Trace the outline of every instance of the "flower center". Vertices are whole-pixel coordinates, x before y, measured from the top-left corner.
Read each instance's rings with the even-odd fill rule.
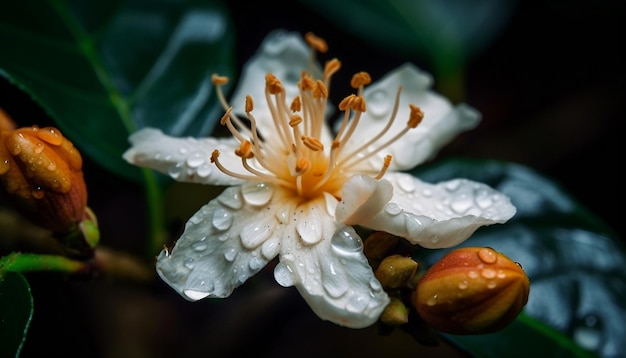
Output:
[[[241,145],[234,153],[240,158],[247,173],[234,172],[219,161],[219,152],[215,150],[210,159],[223,173],[242,179],[273,183],[285,187],[303,199],[315,198],[325,192],[340,198],[342,185],[354,174],[367,174],[379,179],[384,175],[391,162],[391,156],[387,154],[381,169],[358,169],[358,165],[383,150],[421,122],[423,114],[419,107],[410,104],[411,113],[406,127],[390,139],[381,143],[377,143],[389,130],[395,119],[399,103],[401,87],[398,89],[393,110],[384,129],[357,148],[347,150],[346,145],[357,127],[362,114],[366,111],[366,102],[362,95],[363,87],[372,82],[367,72],[359,72],[352,77],[351,85],[357,92],[346,97],[338,106],[344,113],[342,123],[333,139],[326,133],[325,114],[331,77],[341,66],[340,60],[332,59],[326,63],[321,81],[315,80],[304,71],[298,83],[299,95],[293,98],[288,106],[285,90],[280,80],[270,73],[266,74],[265,96],[271,115],[273,127],[263,133],[273,133],[271,139],[261,137],[257,129],[257,120],[253,114],[254,104],[250,96],[246,97],[245,111],[249,126],[236,116],[224,98],[221,86],[227,83],[228,79],[217,75],[212,77],[219,98],[226,111],[220,123],[226,126]],[[327,48],[323,40],[310,33],[305,37],[312,49],[311,54],[315,56],[315,51],[325,52]]]

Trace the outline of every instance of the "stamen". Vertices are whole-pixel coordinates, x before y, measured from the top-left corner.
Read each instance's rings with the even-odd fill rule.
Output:
[[[235,154],[240,157],[245,159],[249,159],[254,157],[254,154],[251,149],[252,148],[252,144],[248,140],[244,140],[246,141],[241,142],[239,148],[235,150]]]
[[[269,91],[270,94],[274,94],[275,95],[280,93],[284,93],[284,89],[281,82],[271,73],[267,73],[265,78],[266,80],[266,87]]]
[[[385,155],[383,166],[377,176],[374,177],[374,179],[378,180],[382,178],[386,172],[389,167],[391,163],[392,157],[391,155]]]
[[[291,104],[290,108],[292,111],[293,112],[297,112],[301,111],[301,107],[302,107],[301,103],[300,96],[296,96],[293,100]]]
[[[301,138],[304,145],[308,148],[312,150],[312,151],[319,152],[324,150],[324,147],[320,140],[316,138],[304,136],[301,137]]]
[[[290,119],[289,124],[292,128],[297,126],[298,125],[302,122],[302,117],[299,115],[296,114],[292,115]]]
[[[357,73],[352,77],[351,82],[351,86],[356,89],[358,90],[358,95],[360,96],[362,95],[364,86],[369,85],[371,82],[371,76],[366,72],[362,71],[362,72]]]
[[[313,90],[315,86],[315,82],[310,75],[303,71],[301,74],[301,77],[297,84],[301,91],[309,91]]]
[[[244,180],[253,181],[261,181],[268,182],[289,187],[293,185],[292,184],[279,178],[272,176],[266,174],[258,171],[248,165],[246,159],[242,157],[242,161],[244,168],[254,175],[246,175],[234,172],[224,167],[218,158],[220,154],[219,150],[215,149],[212,153],[210,158],[210,162],[216,165],[216,167],[225,174],[232,177]]]
[[[323,53],[327,52],[328,48],[327,44],[325,40],[317,36],[311,32],[309,32],[305,34],[305,40],[310,47],[315,50],[321,53]]]
[[[232,107],[228,107],[228,108],[223,116],[221,117],[220,122],[221,125],[226,125],[228,129],[234,137],[235,137],[241,142],[245,141],[246,139],[235,127],[232,123],[231,118]]]
[[[252,98],[250,95],[246,95],[245,102],[245,112],[248,113],[252,112],[252,111],[254,107],[254,103]]]
[[[217,86],[219,86],[224,85],[228,83],[228,77],[219,75],[214,73],[211,78],[213,84]]]
[[[313,97],[317,99],[326,99],[328,96],[328,90],[325,85],[322,81],[318,80],[314,89],[313,90]]]
[[[412,104],[409,104],[410,110],[410,115],[409,120],[407,124],[408,127],[413,128],[417,127],[418,124],[423,120],[424,116],[424,114],[420,107],[416,106]]]
[[[296,173],[301,174],[303,173],[310,168],[311,164],[310,161],[305,158],[301,157],[297,160],[295,167],[295,169]]]

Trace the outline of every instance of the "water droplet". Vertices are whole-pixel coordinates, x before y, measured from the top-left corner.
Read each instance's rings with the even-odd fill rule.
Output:
[[[57,167],[55,163],[54,162],[50,162],[46,167],[47,170],[52,171],[56,170]]]
[[[322,284],[325,290],[331,297],[336,298],[340,297],[345,294],[348,290],[349,286],[345,280],[345,277],[339,275],[334,263],[330,260],[326,260],[323,264],[322,271]],[[315,272],[314,268],[310,268],[314,271]]]
[[[196,168],[205,163],[207,157],[203,152],[199,151],[195,151],[193,152],[187,156],[186,161],[187,165],[191,168]]]
[[[458,180],[452,180],[445,183],[445,187],[448,191],[453,192],[457,190],[460,186],[461,182],[461,180],[456,179]]]
[[[488,248],[481,248],[478,252],[479,257],[484,263],[491,264],[495,263],[497,260],[497,256],[496,252],[492,249]]]
[[[188,149],[184,147],[180,147],[182,148],[179,148],[179,153],[182,154],[186,154],[188,151]]]
[[[200,165],[196,170],[197,175],[200,177],[205,178],[209,177],[209,176],[212,172],[211,166],[207,165]]]
[[[475,199],[476,203],[481,209],[485,209],[488,208],[493,205],[494,201],[492,199],[488,194],[487,190],[483,189],[479,189],[475,194]]]
[[[281,207],[280,209],[275,212],[275,215],[281,224],[286,224],[289,220],[290,215],[289,214],[289,209],[286,207]]]
[[[257,183],[252,185],[244,185],[241,190],[244,199],[248,204],[256,206],[261,206],[267,204],[270,200],[273,194],[273,186],[269,184],[263,183]]]
[[[244,247],[249,249],[253,249],[257,247],[261,244],[268,238],[269,238],[273,231],[272,227],[263,223],[252,223],[247,225],[241,230],[240,235],[241,241]]]
[[[168,174],[174,179],[178,179],[183,169],[184,164],[183,162],[179,162],[174,165],[169,167],[168,170]]]
[[[422,195],[425,197],[431,197],[433,193],[432,192],[430,189],[423,189],[422,191]]]
[[[223,208],[224,207],[217,206],[214,211],[212,217],[212,223],[215,229],[222,231],[229,229],[231,227],[233,220],[233,216],[231,212]]]
[[[185,258],[183,263],[186,268],[190,270],[192,270],[194,267],[194,259],[190,257],[186,258]]]
[[[375,278],[373,276],[370,280],[369,284],[371,289],[375,292],[379,292],[382,291],[382,287],[381,283]]]
[[[15,144],[9,146],[9,150],[12,155],[16,156],[20,153],[22,149],[20,145],[16,143],[13,143]]]
[[[334,234],[331,239],[331,245],[336,252],[343,253],[351,253],[358,252],[362,249],[363,245],[362,241],[356,232],[350,227],[345,227],[337,230]]]
[[[277,283],[284,287],[289,287],[293,286],[296,282],[295,280],[296,278],[295,274],[289,265],[282,261],[275,266],[274,272],[274,276]]]
[[[234,261],[234,260],[238,253],[236,249],[234,248],[227,248],[224,252],[224,257],[226,260],[230,262]]]
[[[305,219],[301,218],[297,223],[296,230],[300,236],[301,239],[307,244],[314,244],[318,242],[322,239],[321,223],[317,215],[308,215]]]
[[[458,288],[462,290],[467,289],[468,285],[468,281],[466,280],[464,280],[458,284]]]
[[[363,312],[367,307],[369,303],[369,298],[368,300],[367,296],[361,295],[357,295],[355,294],[350,297],[346,305],[346,309],[349,311],[354,312]]]
[[[507,278],[505,277],[507,276],[506,273],[504,271],[500,270],[501,271],[498,271],[497,277],[501,279]]]
[[[402,211],[402,209],[397,203],[391,202],[387,204],[386,203],[385,209],[384,207],[385,212],[389,214],[394,216],[400,214]]]
[[[474,279],[478,277],[478,273],[475,271],[470,271],[468,272],[468,276],[470,279]]]
[[[31,191],[31,195],[36,199],[41,199],[43,198],[45,194],[44,190],[40,187],[38,187]]]
[[[251,270],[255,271],[260,269],[265,266],[265,262],[261,259],[258,257],[253,257],[249,262],[249,266]]]
[[[231,209],[236,210],[240,209],[243,205],[242,199],[240,193],[236,187],[228,187],[223,193],[218,196],[218,201],[224,205]]]
[[[487,279],[491,279],[496,277],[496,271],[492,269],[484,268],[486,269],[481,270],[481,276]]]
[[[438,296],[439,295],[435,294],[433,296],[427,299],[426,304],[429,306],[433,306],[437,304]]]
[[[199,240],[193,243],[191,246],[194,251],[200,252],[206,250],[208,246],[206,242],[207,238],[206,236],[204,237],[203,237]]]
[[[44,149],[44,147],[43,143],[39,142],[37,143],[36,144],[34,150],[35,153],[38,154],[42,153]]]
[[[406,226],[408,232],[412,232],[413,233],[418,232],[422,230],[423,223],[419,220],[419,218],[412,214],[407,212],[404,213],[405,219],[405,228]]]
[[[379,118],[383,118],[387,116],[390,112],[390,107],[394,101],[391,102],[388,94],[386,90],[378,89],[368,95],[366,99],[368,113],[374,116]]]
[[[602,333],[602,322],[595,314],[589,314],[576,320],[573,335],[574,341],[584,348],[594,351],[598,349],[601,345],[603,340]]]
[[[452,210],[458,214],[462,214],[466,213],[469,209],[473,207],[473,203],[471,199],[466,194],[462,194],[454,200],[451,204],[451,206]]]
[[[406,192],[409,193],[413,192],[415,189],[415,182],[414,182],[412,177],[408,175],[404,175],[399,177],[398,182],[399,187]]]
[[[43,129],[36,131],[37,133],[37,137],[52,145],[60,145],[62,142],[63,138],[60,132],[54,128],[50,127],[42,128]]]
[[[493,288],[497,287],[497,283],[494,281],[489,281],[486,285],[487,288],[490,289],[495,289]]]
[[[206,297],[211,293],[207,292],[199,291],[197,290],[187,289],[182,292],[186,295],[185,296],[192,300],[196,301],[202,299]]]
[[[8,159],[6,159],[0,162],[0,174],[3,174],[7,172],[10,168],[10,164]]]

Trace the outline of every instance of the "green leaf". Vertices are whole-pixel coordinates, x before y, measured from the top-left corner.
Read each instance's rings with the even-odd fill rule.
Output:
[[[413,173],[425,181],[434,182],[459,177],[485,182],[510,197],[518,212],[508,223],[481,228],[461,246],[491,247],[521,264],[531,280],[529,301],[520,317],[512,326],[500,332],[486,336],[447,336],[451,340],[481,357],[526,357],[548,352],[551,357],[585,356],[584,348],[602,357],[624,356],[626,352],[623,342],[626,336],[626,251],[622,242],[603,221],[581,205],[555,183],[526,167],[517,164],[478,160],[449,160],[421,167]],[[445,250],[421,250],[417,256],[429,266],[451,249]]]
[[[28,283],[22,274],[12,272],[5,272],[0,275],[0,337],[2,337],[2,344],[0,344],[0,357],[18,357],[25,340],[32,317],[33,311],[33,301]]]
[[[129,134],[144,126],[158,127],[170,134],[178,136],[190,135],[199,136],[209,134],[224,110],[219,106],[210,78],[214,72],[233,78],[234,38],[231,21],[225,8],[217,1],[116,1],[106,0],[84,1],[50,0],[46,1],[11,1],[0,4],[0,48],[4,48],[0,61],[0,73],[29,94],[48,112],[59,128],[81,151],[109,170],[130,178],[139,178],[139,170],[123,161],[121,155],[129,146],[127,139]]]

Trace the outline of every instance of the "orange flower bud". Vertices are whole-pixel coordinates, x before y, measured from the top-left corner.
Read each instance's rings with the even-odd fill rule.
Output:
[[[471,247],[458,249],[450,252],[430,268],[418,282],[413,298],[413,303],[418,313],[427,324],[440,331],[453,334],[478,334],[491,333],[501,329],[514,320],[527,303],[530,286],[529,279],[519,264],[490,248]]]
[[[0,181],[4,189],[15,202],[19,210],[35,223],[56,233],[65,233],[75,228],[84,217],[87,201],[87,191],[82,172],[82,158],[79,152],[68,139],[63,136],[58,129],[51,127],[41,128],[35,126],[9,130],[3,130],[0,134]]]

